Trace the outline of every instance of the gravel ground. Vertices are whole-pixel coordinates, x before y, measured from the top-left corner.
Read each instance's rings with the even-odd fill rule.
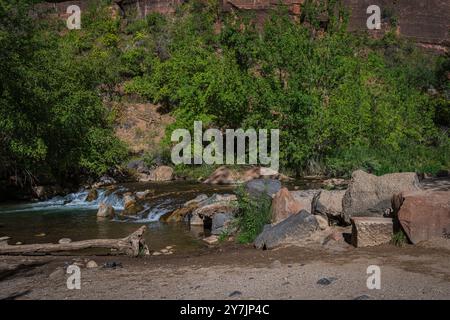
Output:
[[[220,247],[205,249],[194,255],[185,255],[176,252],[172,255],[143,258],[133,258],[108,256],[96,257],[49,256],[39,257],[0,257],[0,298],[5,299],[233,299],[440,299],[450,299],[450,249],[406,246],[401,248],[390,245],[366,249],[346,246],[303,248],[294,246],[268,251],[259,251],[247,246],[226,244]],[[82,264],[91,259],[96,261],[99,267],[91,269],[81,267],[81,290],[68,290],[66,284],[67,275],[63,268],[65,264],[78,261]],[[381,289],[367,289],[368,265],[379,265],[381,272]],[[110,261],[121,263],[123,267],[103,268],[103,263]]]

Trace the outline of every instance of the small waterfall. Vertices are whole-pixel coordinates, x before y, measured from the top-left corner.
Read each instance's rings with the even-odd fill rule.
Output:
[[[42,201],[37,203],[29,204],[29,208],[34,210],[47,209],[56,209],[69,208],[73,209],[82,208],[88,208],[96,209],[102,202],[112,206],[117,210],[123,210],[124,206],[123,199],[117,193],[124,190],[119,189],[112,192],[111,191],[99,189],[97,199],[90,202],[86,201],[88,195],[88,191],[84,190],[75,193],[71,193],[65,196],[57,196],[45,201]]]

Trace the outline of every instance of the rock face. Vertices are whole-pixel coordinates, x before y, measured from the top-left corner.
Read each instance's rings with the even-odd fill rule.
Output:
[[[315,207],[314,214],[315,214],[327,217],[329,221],[333,223],[337,223],[341,222],[342,218],[343,211],[342,202],[345,192],[345,190],[336,190],[330,191],[326,190],[322,190],[316,202]]]
[[[255,247],[259,249],[271,249],[286,243],[293,243],[298,242],[307,238],[315,231],[319,230],[319,226],[315,216],[304,210],[289,217],[276,225],[267,225],[262,232],[257,238],[254,243]]]
[[[393,197],[398,199],[392,201],[396,207],[398,219],[403,229],[412,243],[415,244],[421,241],[442,237],[450,238],[450,191],[423,191],[421,192],[414,192],[402,193]]]
[[[255,180],[248,181],[245,185],[245,189],[248,194],[253,197],[257,198],[261,196],[262,195],[266,195],[271,198],[271,197],[281,189],[281,182],[277,180],[271,179],[253,179]]]
[[[99,208],[97,213],[97,217],[104,218],[114,218],[115,212],[113,207],[104,203],[100,203]]]
[[[352,244],[356,247],[364,247],[375,246],[388,243],[391,241],[393,234],[393,222],[391,218],[371,217],[354,217],[351,219],[352,227]]]
[[[421,190],[420,184],[416,173],[398,173],[388,174],[378,177],[360,170],[353,172],[351,181],[349,187],[346,191],[342,202],[345,222],[349,223],[351,217],[358,216],[376,216],[380,217],[387,212],[391,210],[391,200],[393,195],[405,191],[416,191]]]

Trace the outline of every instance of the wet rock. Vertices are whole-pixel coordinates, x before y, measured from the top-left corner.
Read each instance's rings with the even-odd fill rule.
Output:
[[[391,218],[371,217],[354,217],[351,219],[352,227],[352,244],[356,247],[364,247],[375,246],[389,243],[392,239],[393,233],[393,222]]]
[[[142,205],[138,204],[136,200],[132,194],[128,193],[124,194],[123,198],[124,202],[124,209],[121,214],[122,215],[135,215],[142,211],[144,209]]]
[[[33,187],[33,190],[34,196],[38,198],[39,199],[45,199],[47,196],[47,191],[45,186],[35,186],[37,187]]]
[[[186,207],[188,207],[194,204],[198,205],[207,199],[208,199],[208,196],[205,194],[200,194],[195,198],[191,200],[186,202],[184,205]]]
[[[295,243],[307,239],[313,232],[318,230],[319,226],[315,216],[304,210],[303,210],[296,214],[292,215],[278,224],[270,226],[271,225],[266,226],[261,234],[256,239],[254,244],[257,249],[271,249],[286,243]]]
[[[219,241],[219,237],[216,235],[211,235],[211,236],[204,238],[203,241],[209,245],[213,245],[218,243]]]
[[[270,198],[281,189],[281,182],[277,180],[271,179],[253,179],[255,180],[248,181],[245,185],[245,189],[248,194],[253,197],[258,198],[264,195],[270,197]]]
[[[169,212],[165,214],[160,217],[160,221],[169,223],[174,222],[180,222],[184,221],[186,216],[192,213],[198,206],[197,204],[193,203],[192,204],[192,205],[186,207],[182,207],[171,212]]]
[[[450,238],[450,191],[422,191],[418,192],[408,192],[393,196],[393,205],[400,223],[410,241],[414,244],[434,238]]]
[[[229,215],[233,215],[237,212],[238,208],[236,202],[232,201],[219,201],[214,203],[202,206],[194,210],[193,215],[196,215],[202,218],[206,217],[210,217],[211,218],[216,214],[221,213]]]
[[[100,178],[98,182],[94,183],[92,186],[93,189],[96,189],[107,186],[114,185],[116,184],[116,181],[111,177],[105,175]]]
[[[136,199],[141,201],[144,200],[150,195],[154,194],[155,190],[151,189],[146,189],[148,190],[137,192],[135,193]]]
[[[98,266],[97,263],[93,260],[91,260],[86,263],[86,268],[90,269],[95,268],[99,267]]]
[[[110,205],[104,203],[100,203],[99,208],[97,212],[97,217],[102,218],[114,218],[115,214],[115,212],[114,208]]]
[[[323,216],[327,217],[329,221],[335,224],[341,223],[343,219],[343,211],[342,202],[345,192],[344,190],[336,190],[330,191],[326,190],[322,190],[316,201],[315,206],[314,214]]]
[[[90,189],[88,193],[86,199],[87,202],[91,202],[97,199],[98,197],[98,193],[97,189]]]
[[[63,238],[59,239],[58,243],[61,244],[67,244],[72,242],[73,241],[69,238]]]
[[[352,216],[364,216],[381,217],[387,212],[391,211],[391,200],[394,194],[410,191],[419,191],[421,189],[417,174],[413,173],[398,173],[388,174],[378,177],[360,170],[353,172],[351,181],[342,201],[345,222],[349,223]]]

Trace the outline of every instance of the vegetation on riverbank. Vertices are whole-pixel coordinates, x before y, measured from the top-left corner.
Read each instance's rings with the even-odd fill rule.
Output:
[[[218,13],[217,1],[192,1],[185,4],[171,17],[152,13],[144,19],[122,18],[108,7],[108,1],[83,13],[82,30],[67,30],[63,21],[37,20],[27,17],[27,0],[0,1],[1,74],[0,121],[0,173],[2,179],[18,173],[25,178],[48,176],[63,182],[83,174],[98,176],[123,163],[128,156],[127,147],[114,136],[113,127],[124,101],[133,95],[161,106],[177,120],[167,127],[161,153],[170,148],[170,133],[177,128],[193,129],[193,120],[202,120],[204,128],[280,128],[280,161],[283,169],[299,174],[345,175],[359,167],[379,174],[395,171],[435,172],[450,167],[450,144],[447,130],[450,125],[449,102],[449,58],[426,55],[391,32],[379,39],[346,32],[346,15],[334,0],[324,7],[306,2],[300,22],[292,20],[283,10],[272,12],[263,27],[254,23],[251,16],[222,15]],[[146,161],[153,164],[156,158],[168,156],[157,152],[147,155]],[[192,172],[195,177],[205,176],[210,169],[203,167]],[[330,19],[325,29],[317,18],[325,13]],[[180,166],[179,172],[189,172]]]

